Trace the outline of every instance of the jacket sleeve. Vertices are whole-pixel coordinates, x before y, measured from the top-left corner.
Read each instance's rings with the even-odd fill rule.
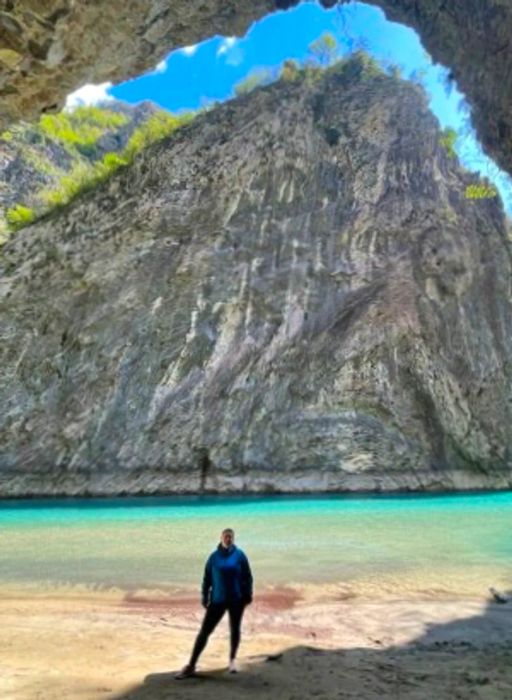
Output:
[[[248,559],[244,553],[242,560],[242,595],[243,599],[247,602],[251,602],[253,597],[253,579],[251,570]]]
[[[212,585],[212,566],[211,555],[207,561],[205,567],[203,579],[202,584],[201,599],[204,606],[208,605],[209,599],[210,590]]]

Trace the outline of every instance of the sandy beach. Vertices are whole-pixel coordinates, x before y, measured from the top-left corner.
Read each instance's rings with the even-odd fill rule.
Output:
[[[3,589],[0,595],[0,698],[12,700],[115,699],[122,700],[156,700],[172,698],[215,700],[244,697],[297,699],[334,698],[441,700],[459,698],[490,700],[512,698],[512,603],[500,606],[483,597],[449,597],[437,595],[363,597],[336,585],[309,585],[289,587],[268,587],[259,591],[253,604],[246,611],[239,657],[240,673],[232,676],[226,672],[228,647],[227,619],[222,620],[201,659],[197,677],[177,683],[172,676],[186,661],[202,616],[196,591],[184,590],[166,594],[144,591],[89,590],[80,588],[27,590]]]

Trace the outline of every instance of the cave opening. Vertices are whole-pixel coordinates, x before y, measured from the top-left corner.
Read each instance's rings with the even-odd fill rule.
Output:
[[[100,181],[133,156],[135,149],[126,156],[131,134],[143,122],[155,117],[154,110],[189,117],[259,87],[279,80],[295,65],[301,68],[314,64],[326,67],[356,52],[366,52],[387,73],[419,85],[426,93],[430,108],[439,121],[442,131],[441,142],[451,157],[458,157],[463,167],[483,178],[485,183],[467,191],[467,197],[476,200],[501,197],[507,216],[512,212],[512,179],[484,151],[473,128],[471,111],[465,96],[458,88],[455,69],[434,62],[414,29],[388,19],[380,6],[358,2],[335,3],[337,2],[276,2],[277,11],[252,22],[244,35],[216,36],[173,50],[144,75],[114,85],[110,82],[84,85],[68,96],[60,124],[58,115],[43,114],[40,127],[15,125],[0,134],[1,178],[7,183],[0,194],[0,243],[8,238],[9,233],[26,225],[55,206],[66,202],[80,187],[79,179],[87,183]],[[90,114],[85,117],[86,124],[70,125],[77,110],[97,106],[117,113],[110,124],[94,122]],[[20,163],[33,177],[34,184],[18,188]],[[71,146],[78,151],[77,159],[64,163]],[[50,138],[45,153],[33,143]],[[506,126],[497,118],[497,134],[506,133]],[[26,143],[18,148],[16,135],[21,133]],[[326,138],[336,141],[336,133],[327,131]],[[58,164],[52,156],[60,149]],[[123,119],[131,124],[129,129],[122,124]],[[83,174],[92,164],[91,173]]]

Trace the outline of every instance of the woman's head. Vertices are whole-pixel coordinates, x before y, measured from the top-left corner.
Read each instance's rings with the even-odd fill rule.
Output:
[[[221,544],[226,548],[227,548],[232,544],[234,543],[234,539],[235,535],[234,530],[230,528],[227,528],[222,531],[221,536]]]

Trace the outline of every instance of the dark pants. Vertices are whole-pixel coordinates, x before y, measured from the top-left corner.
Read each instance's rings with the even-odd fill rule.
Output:
[[[227,609],[229,613],[230,633],[230,659],[235,659],[240,640],[240,629],[245,603],[241,602],[234,602],[225,604],[211,603],[206,610],[202,625],[195,642],[190,662],[191,666],[195,666],[198,659],[207,644],[208,638],[222,618]]]

